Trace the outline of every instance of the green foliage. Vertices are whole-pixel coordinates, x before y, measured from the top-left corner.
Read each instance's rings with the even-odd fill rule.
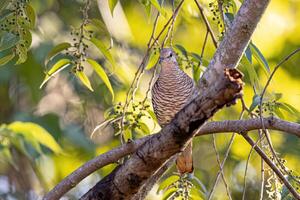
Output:
[[[0,68],[0,120],[2,124],[0,128],[0,161],[4,161],[0,168],[1,177],[12,177],[17,180],[28,171],[27,167],[20,165],[20,157],[16,156],[16,151],[29,160],[33,160],[34,174],[30,179],[34,181],[31,186],[45,192],[86,161],[117,146],[122,142],[136,139],[159,131],[156,117],[150,106],[148,84],[159,58],[160,45],[167,31],[171,30],[165,46],[173,44],[181,68],[198,81],[208,65],[215,51],[209,34],[204,53],[202,47],[206,30],[205,26],[194,1],[184,1],[177,17],[173,32],[169,25],[149,53],[149,58],[142,67],[146,69],[129,90],[130,83],[147,47],[147,41],[151,33],[156,11],[160,13],[154,37],[156,37],[172,12],[172,2],[157,0],[140,0],[136,2],[121,1],[121,6],[125,12],[124,19],[128,22],[130,29],[127,33],[131,39],[125,40],[117,34],[126,32],[118,26],[123,24],[113,23],[101,16],[97,9],[96,1],[91,1],[91,6],[83,6],[86,1],[58,1],[48,0],[44,1],[2,0],[0,6],[0,66],[10,66]],[[267,36],[278,32],[272,38],[272,48],[268,47],[268,42],[265,37],[264,28],[269,26],[268,22],[261,22],[260,29],[251,42],[246,49],[238,68],[243,71],[245,84],[244,97],[246,103],[255,116],[259,115],[261,91],[270,72],[270,66],[276,65],[284,55],[299,46],[297,38],[298,30],[294,27],[278,26],[285,32],[268,30]],[[159,194],[164,199],[205,199],[209,191],[218,169],[210,142],[206,137],[194,138],[195,175],[181,177],[177,175],[165,176],[159,185]],[[298,90],[299,75],[295,69],[295,63],[299,63],[299,57],[282,67],[282,71],[278,70],[262,101],[263,116],[275,116],[294,121],[299,121]],[[200,1],[214,33],[222,40],[226,30],[225,25],[230,26],[240,5],[238,1],[223,0],[223,9],[225,22],[223,22],[217,1],[206,2]],[[296,168],[299,160],[297,141],[291,136],[271,134],[274,147],[288,161],[291,168]],[[225,176],[237,176],[231,173],[241,159],[245,159],[250,147],[237,136],[227,162],[223,167]],[[254,166],[256,175],[247,180],[247,194],[251,192],[258,196],[260,165],[255,155],[249,163]],[[239,105],[224,109],[215,116],[213,120],[238,119]],[[241,199],[240,183],[228,181],[233,199]],[[219,134],[217,138],[218,149],[224,153],[228,140],[227,135]],[[275,191],[280,193],[283,199],[293,199],[286,188],[279,181]],[[295,13],[284,14],[284,9],[279,14],[271,7],[280,21],[295,19]],[[20,184],[12,182],[7,184],[10,188],[14,188],[19,195],[14,199],[22,199],[27,193],[15,186]],[[99,171],[96,175],[97,180],[111,171],[117,165],[109,165]],[[42,87],[59,72],[60,76],[54,84],[44,90],[37,90],[38,86]],[[271,1],[278,7],[299,5],[293,2]],[[77,193],[82,188],[79,186],[68,194],[66,198],[78,198]],[[109,0],[109,8],[105,11],[114,13],[117,0]],[[284,174],[295,187],[300,187],[295,182],[296,175]],[[227,191],[222,187],[217,187],[216,195],[223,197]],[[276,179],[271,176],[271,185],[266,191],[275,192],[274,183]],[[44,173],[46,185],[40,184],[44,177],[38,177],[38,169]],[[10,166],[16,169],[25,168],[11,174]],[[32,37],[31,31],[34,31],[34,45],[31,49]],[[23,16],[15,13],[16,9],[22,10]],[[14,64],[23,64],[19,67],[9,67]],[[8,191],[9,199],[15,191]],[[71,25],[78,28],[68,31]],[[0,199],[6,197],[0,191]],[[17,1],[23,6],[15,7]],[[94,128],[93,137],[88,137]],[[178,5],[179,1],[174,1],[174,7]],[[79,15],[79,10],[83,10],[83,16]],[[123,103],[112,104],[112,100]],[[34,16],[39,16],[38,24]],[[63,72],[70,71],[71,76]],[[78,86],[77,82],[81,83],[84,87]],[[85,187],[92,186],[85,182]],[[18,24],[14,22],[18,16]],[[95,128],[95,124],[103,122]],[[151,199],[158,199],[157,195]],[[265,191],[264,198],[268,197]]]
[[[45,62],[47,67],[49,64],[51,69],[47,72],[46,71],[46,76],[40,87],[41,89],[45,83],[52,77],[57,73],[66,68],[71,66],[71,71],[86,88],[93,92],[94,91],[88,77],[84,71],[87,62],[92,68],[96,73],[102,80],[109,90],[114,99],[114,92],[110,82],[106,73],[99,63],[86,55],[89,48],[88,42],[94,44],[109,62],[114,66],[116,65],[114,60],[109,50],[105,46],[101,40],[95,38],[96,33],[90,27],[99,27],[96,25],[101,25],[100,21],[96,19],[88,20],[90,19],[84,19],[84,21],[79,28],[71,32],[74,37],[73,39],[74,43],[72,44],[65,42],[59,44],[54,47],[48,54]],[[64,55],[54,63],[53,61],[58,55]],[[105,30],[101,29],[101,31],[107,31]]]
[[[33,160],[36,156],[36,154],[40,155],[44,155],[43,147],[46,147],[56,154],[62,153],[62,150],[59,144],[55,140],[49,132],[42,127],[37,124],[30,122],[26,122],[16,121],[8,125],[2,124],[0,127],[0,144],[2,147],[0,151],[7,158],[10,163],[15,163],[11,155],[12,146],[17,149],[29,158]]]
[[[36,19],[36,15],[34,10],[29,3],[29,0],[17,1],[19,0],[6,0],[1,4],[0,11],[0,34],[1,38],[0,43],[0,66],[4,65],[13,60],[16,65],[23,63],[27,60],[27,53],[30,47],[32,40],[32,36],[30,31],[35,27]]]
[[[138,102],[133,102],[128,106],[128,110],[124,113],[124,105],[119,103],[110,108],[106,110],[105,115],[104,114],[106,120],[95,128],[92,134],[92,136],[95,132],[104,128],[111,123],[114,130],[116,136],[121,135],[125,137],[125,141],[135,139],[142,136],[145,136],[153,132],[149,125],[149,120],[156,124],[156,119],[155,115],[146,101],[142,101]]]
[[[161,182],[157,192],[163,192],[163,200],[173,200],[178,199],[189,200],[187,199],[201,200],[205,199],[205,194],[201,191],[201,187],[197,187],[199,186],[193,184],[191,180],[193,175],[186,175],[181,177],[175,174],[170,176]]]

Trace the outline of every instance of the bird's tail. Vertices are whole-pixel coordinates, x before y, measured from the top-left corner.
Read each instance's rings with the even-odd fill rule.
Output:
[[[184,151],[179,154],[176,160],[176,164],[178,172],[181,174],[189,173],[193,172],[193,166],[192,149],[192,139],[187,145],[184,150]]]

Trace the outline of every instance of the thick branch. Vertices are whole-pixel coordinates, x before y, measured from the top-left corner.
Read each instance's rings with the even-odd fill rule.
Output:
[[[187,141],[194,136],[196,130],[200,126],[215,113],[225,105],[231,105],[241,95],[242,87],[241,74],[236,70],[225,70],[212,87],[202,92],[202,95],[195,98],[177,114],[170,124],[166,125],[160,132],[149,139],[121,166],[117,168],[109,175],[96,184],[91,190],[84,195],[81,199],[131,199],[148,178],[152,176],[157,169],[169,158],[183,149]]]
[[[250,41],[252,35],[270,0],[245,0],[234,19],[232,25],[226,33],[223,40],[220,44],[208,68],[204,73],[200,81],[200,91],[203,91],[205,88],[210,87],[223,71],[225,67],[234,68],[238,63]]]
[[[188,140],[195,135],[192,133],[217,111],[225,105],[231,104],[239,95],[241,88],[240,75],[235,71],[231,71],[227,70],[224,77],[224,68],[234,68],[238,62],[250,40],[250,37],[270,0],[245,0],[234,20],[233,25],[225,36],[207,70],[199,82],[199,88],[201,88],[201,96],[199,96],[178,113],[173,121],[162,129],[159,134],[155,135],[145,142],[125,163],[114,170],[111,174],[104,178],[86,194],[81,199],[130,199],[139,189],[148,178],[169,158],[180,151]]]
[[[100,155],[81,166],[62,181],[45,196],[44,199],[57,199],[61,198],[64,194],[74,187],[82,180],[97,170],[109,164],[117,162],[120,159],[125,156],[133,153],[146,141],[155,135],[151,135],[125,144],[117,148],[105,153]],[[248,132],[254,130],[261,129],[262,125],[259,118],[256,119],[240,120],[209,122],[202,126],[197,133],[196,136],[198,136],[215,133],[224,133],[237,132],[235,133]],[[300,124],[295,123],[286,121],[272,117],[267,118],[263,118],[266,129],[268,129],[281,131],[300,137]]]

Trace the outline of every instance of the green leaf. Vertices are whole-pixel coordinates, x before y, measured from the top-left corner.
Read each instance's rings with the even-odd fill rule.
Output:
[[[209,61],[206,59],[202,57],[201,59],[201,56],[196,53],[192,52],[189,52],[188,55],[192,57],[192,61],[196,61],[197,62],[202,63],[203,66],[207,67],[209,65]]]
[[[23,32],[22,30],[21,36],[21,40],[23,40],[23,43],[27,49],[29,48],[32,42],[32,36],[29,30],[25,29],[24,30]]]
[[[166,11],[161,7],[157,0],[150,0],[150,2],[159,12],[162,16],[166,17],[167,15]]]
[[[292,115],[295,115],[299,117],[300,116],[300,112],[294,107],[291,105],[287,103],[281,102],[277,102],[277,103],[279,107],[280,108],[286,111]]]
[[[275,101],[277,101],[281,99],[283,95],[282,93],[274,93],[275,99]]]
[[[110,34],[108,30],[107,29],[106,25],[100,20],[98,19],[94,18],[90,20],[89,21],[89,22],[85,28],[86,30],[90,30],[95,31],[99,33],[103,33],[106,36],[110,37]]]
[[[94,60],[89,58],[88,57],[87,62],[90,64],[97,74],[102,80],[109,90],[112,96],[112,99],[114,99],[114,92],[108,77],[106,73],[99,63],[98,63]]]
[[[234,15],[232,13],[228,13],[226,12],[224,16],[225,16],[225,22],[226,20],[229,21],[231,23],[232,23],[234,19]],[[233,2],[233,1],[232,0],[232,2]]]
[[[10,48],[14,46],[19,42],[20,38],[17,36],[11,33],[7,32],[1,37],[0,44],[0,51],[2,51]]]
[[[111,13],[112,16],[113,14],[114,9],[118,2],[118,0],[108,0],[109,6]]]
[[[138,124],[140,127],[139,128],[142,132],[143,135],[149,135],[151,131],[150,130],[146,123],[140,122]]]
[[[4,65],[14,58],[16,56],[12,53],[10,54],[5,56],[1,58],[0,59],[0,66],[3,65]]]
[[[17,121],[8,125],[7,128],[12,131],[19,134],[23,135],[27,141],[31,141],[35,140],[39,143],[45,146],[51,150],[55,153],[61,153],[62,151],[61,147],[59,145],[48,131],[47,131],[42,127],[37,124],[30,122],[25,122]]]
[[[52,48],[52,49],[48,54],[45,60],[45,64],[46,63],[54,56],[60,52],[67,49],[68,48],[72,46],[70,43],[66,42],[62,43],[61,43]]]
[[[148,70],[149,70],[154,67],[157,63],[159,59],[159,53],[154,50],[153,50],[150,55],[148,61],[148,62],[145,69]]]
[[[150,115],[153,120],[157,122],[157,119],[155,114],[152,110],[148,109],[147,111],[149,115]]]
[[[105,46],[102,41],[95,38],[91,38],[91,40],[90,40],[99,50],[112,65],[115,66],[115,62],[110,52]]]
[[[10,149],[6,147],[7,148],[2,149],[0,152],[0,156],[5,158],[6,160],[4,161],[8,161],[10,165],[12,165],[15,169],[19,170],[19,167],[15,161],[11,153]]]
[[[132,137],[132,130],[131,129],[127,127],[127,129],[126,127],[123,134],[125,141],[128,141],[130,139],[131,141]]]
[[[205,196],[201,191],[194,187],[192,187],[190,193],[191,199],[196,200],[204,200],[205,198]]]
[[[255,86],[257,81],[259,80],[258,77],[258,76],[254,67],[254,66],[251,65],[245,55],[244,55],[241,60],[240,64],[246,68],[244,69],[246,69],[249,76],[250,82],[252,86]]]
[[[246,58],[247,58],[250,64],[252,64],[252,54],[250,46],[248,44],[248,46],[245,51]]]
[[[195,82],[199,82],[198,81],[200,78],[201,72],[202,72],[200,64],[199,66],[197,65],[193,65],[193,78]]]
[[[196,189],[201,190],[199,191],[203,193],[203,194],[207,193],[207,190],[204,184],[194,175],[189,175],[192,177],[190,178],[193,185]]]
[[[82,71],[76,71],[75,76],[87,87],[90,91],[94,91],[88,78],[84,72]]]
[[[18,59],[16,63],[16,65],[23,63],[27,60],[27,50],[28,50],[25,45],[24,43],[25,43],[23,40],[21,43],[16,46],[17,50],[17,54],[19,58]]]
[[[30,28],[34,28],[35,26],[36,21],[36,17],[34,9],[28,4],[26,4],[25,11],[26,14],[29,19],[30,27]]]
[[[175,46],[186,58],[188,55],[188,54],[185,48],[182,46],[178,44],[176,44]]]
[[[163,194],[162,200],[167,200],[178,190],[176,188],[172,188],[168,190]]]
[[[255,94],[252,99],[252,102],[250,106],[249,110],[252,111],[260,104],[260,97],[261,99],[260,95]]]
[[[167,188],[172,184],[178,181],[180,178],[178,175],[172,175],[170,176],[161,182],[157,191],[158,192],[162,191],[160,190],[165,190]]]
[[[52,68],[47,72],[46,76],[43,81],[41,85],[40,86],[40,90],[46,82],[53,76],[65,68],[70,64],[71,64],[71,61],[68,59],[60,59],[59,61],[54,64]]]
[[[274,112],[279,118],[284,119],[285,119],[284,115],[280,109],[280,107],[279,106],[275,106],[274,108]]]
[[[270,68],[268,64],[268,63],[263,55],[257,47],[251,42],[249,45],[251,49],[251,53],[252,52],[254,57],[260,64],[267,73],[270,73]]]
[[[10,2],[12,0],[2,0],[1,4],[0,5],[0,12],[7,7],[7,6]]]

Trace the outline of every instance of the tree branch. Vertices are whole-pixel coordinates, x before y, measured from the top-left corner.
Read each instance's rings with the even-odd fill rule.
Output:
[[[297,192],[285,177],[282,173],[275,165],[272,161],[263,151],[260,147],[256,145],[254,141],[246,134],[242,136],[247,140],[247,141],[256,151],[260,156],[260,157],[264,159],[264,160],[280,179],[292,194],[295,198],[299,200],[300,199],[300,195]]]
[[[119,147],[100,155],[84,164],[68,176],[63,180],[48,193],[44,198],[45,200],[56,199],[60,199],[63,195],[74,187],[82,180],[92,173],[101,168],[109,164],[117,162],[120,159],[125,156],[133,153],[143,144],[150,138],[154,137],[154,134],[146,137],[127,143]],[[254,130],[261,129],[262,125],[259,118],[255,119],[241,120],[224,121],[214,122],[209,122],[202,126],[197,133],[196,136],[206,135],[207,134],[231,132],[241,133],[242,132],[248,132]],[[266,129],[276,130],[285,132],[300,137],[300,124],[295,123],[286,121],[273,117],[263,118]]]
[[[197,97],[181,110],[170,123],[161,130],[159,134],[156,134],[149,139],[122,165],[118,167],[109,175],[96,184],[93,188],[84,195],[81,199],[130,199],[153,173],[168,159],[182,149],[188,140],[194,136],[194,131],[205,123],[206,120],[213,116],[213,114],[226,105],[231,105],[239,96],[242,88],[241,75],[235,70],[224,70],[227,68],[235,68],[250,40],[252,34],[268,4],[270,0],[245,0],[234,20],[232,26],[226,34],[209,66],[199,82],[199,89],[201,89],[201,95]]]

